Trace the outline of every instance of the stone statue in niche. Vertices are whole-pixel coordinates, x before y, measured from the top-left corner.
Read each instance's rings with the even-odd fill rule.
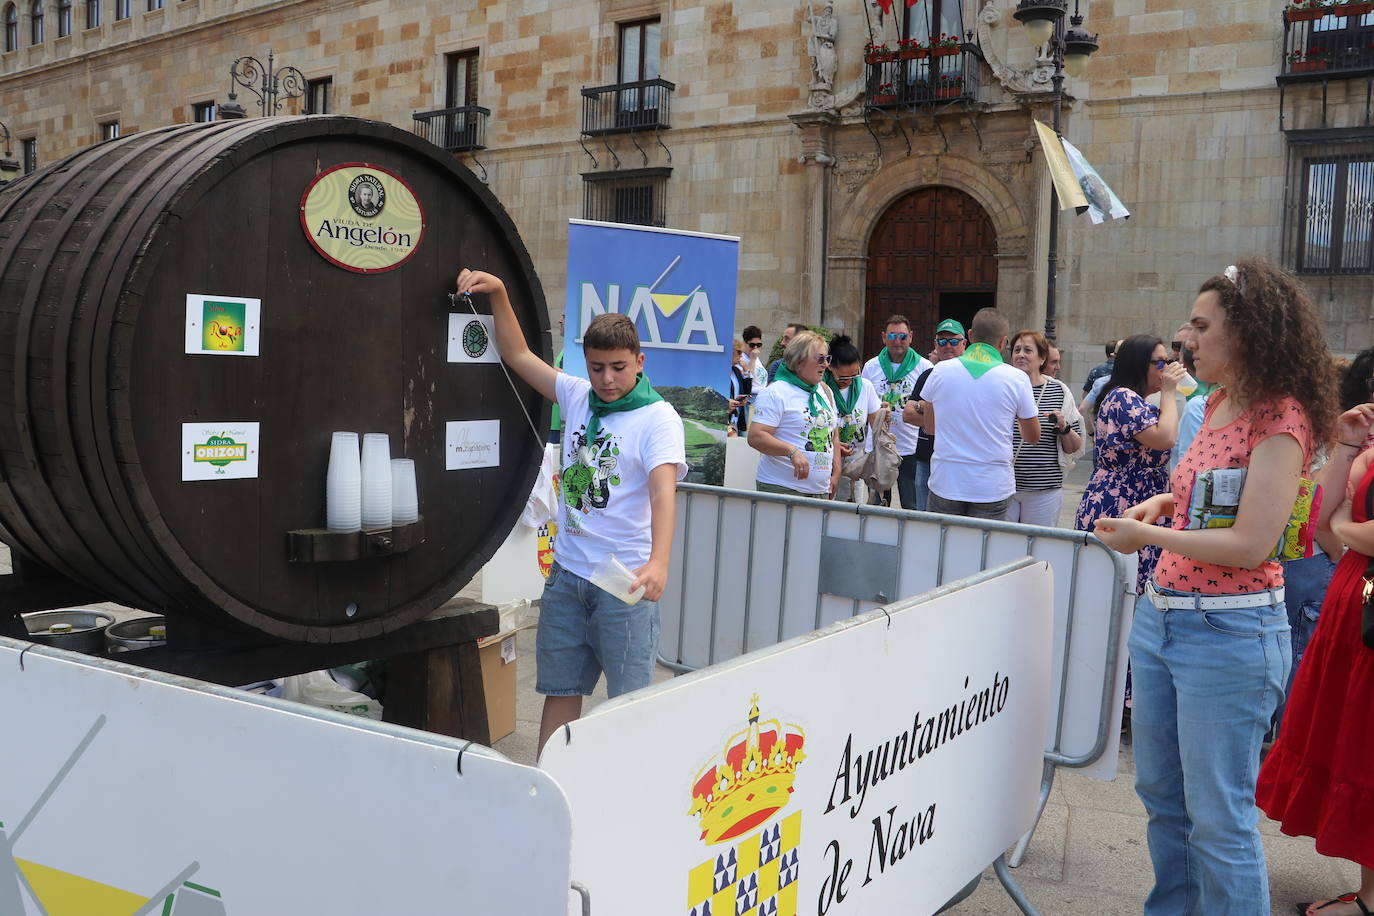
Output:
[[[835,45],[837,27],[832,2],[823,2],[818,13],[810,16],[811,34],[809,41],[809,48],[813,73],[813,80],[810,86],[810,108],[820,110],[834,108],[834,82],[837,71],[837,59]]]

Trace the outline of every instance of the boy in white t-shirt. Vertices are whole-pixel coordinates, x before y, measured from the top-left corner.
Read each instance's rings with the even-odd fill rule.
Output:
[[[497,346],[503,360],[540,394],[556,402],[562,411],[561,494],[555,561],[543,592],[537,638],[537,692],[545,696],[539,739],[539,749],[558,728],[580,716],[583,696],[591,694],[604,670],[610,697],[649,685],[657,652],[660,627],[658,603],[666,583],[674,528],[676,482],[687,474],[681,417],[648,385],[636,327],[626,315],[604,314],[594,318],[582,336],[589,382],[551,367],[530,350],[501,280],[492,274],[464,269],[457,278],[458,293],[486,293],[491,304]],[[631,591],[644,587],[643,600],[630,606],[589,582],[592,572],[608,554],[615,554],[636,576]]]

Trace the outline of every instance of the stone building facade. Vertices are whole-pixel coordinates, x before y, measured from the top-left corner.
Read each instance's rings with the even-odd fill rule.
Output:
[[[367,0],[0,0],[5,49],[0,55],[0,114],[20,155],[41,167],[106,136],[207,116],[228,100],[230,63],[245,53],[297,67],[312,93],[282,106],[373,118],[411,129],[415,113],[484,107],[482,149],[455,153],[482,175],[510,212],[532,253],[550,302],[562,301],[567,219],[606,216],[742,237],[738,324],[759,323],[768,338],[794,319],[855,332],[873,351],[885,315],[910,314],[920,341],[940,318],[995,304],[1019,327],[1044,322],[1049,188],[1031,118],[1050,119],[1048,68],[1011,17],[1012,0],[924,0],[886,12],[868,0],[759,0],[521,0],[391,3]],[[1284,53],[1315,27],[1284,23],[1284,0],[1082,0],[1082,12],[1102,43],[1085,79],[1068,79],[1063,128],[1134,212],[1131,220],[1096,227],[1065,213],[1056,303],[1068,378],[1099,361],[1101,340],[1142,331],[1170,335],[1202,280],[1251,251],[1293,263],[1313,206],[1304,190],[1315,166],[1341,179],[1342,219],[1362,207],[1361,141],[1368,116],[1363,89],[1329,67],[1328,79],[1294,70]],[[1312,270],[1312,287],[1325,305],[1333,348],[1348,353],[1370,344],[1371,267],[1347,256],[1340,271]],[[865,44],[953,31],[973,41],[942,56],[868,65]],[[583,92],[657,77],[664,81],[645,120],[650,89]],[[1352,41],[1363,35],[1364,15],[1338,20]],[[257,99],[240,87],[237,100],[257,116]],[[613,119],[588,132],[597,110]],[[1326,88],[1325,127],[1315,97]],[[1359,241],[1364,216],[1345,235]]]

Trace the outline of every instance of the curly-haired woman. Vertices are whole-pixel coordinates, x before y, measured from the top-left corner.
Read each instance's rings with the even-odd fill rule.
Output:
[[[1171,490],[1131,508],[1123,518],[1099,518],[1095,532],[1113,549],[1131,553],[1151,544],[1163,548],[1151,585],[1138,602],[1129,642],[1134,679],[1133,741],[1138,792],[1149,814],[1148,837],[1156,882],[1144,905],[1147,916],[1202,912],[1214,916],[1270,914],[1267,874],[1254,803],[1261,744],[1285,681],[1291,657],[1281,564],[1270,558],[1288,522],[1317,443],[1323,443],[1335,429],[1336,387],[1321,323],[1304,289],[1291,275],[1260,259],[1247,259],[1204,283],[1193,306],[1185,346],[1192,350],[1199,379],[1224,386],[1211,394],[1203,426],[1171,477]],[[1232,527],[1189,528],[1189,505],[1200,476],[1211,470],[1246,468]],[[1294,339],[1311,346],[1302,359],[1291,358]],[[1173,517],[1170,528],[1153,524],[1161,517]]]

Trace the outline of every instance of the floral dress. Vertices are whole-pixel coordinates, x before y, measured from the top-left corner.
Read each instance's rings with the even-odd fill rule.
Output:
[[[1097,413],[1094,441],[1096,469],[1084,492],[1075,520],[1075,529],[1091,531],[1096,518],[1120,517],[1125,510],[1169,489],[1167,469],[1170,450],[1151,449],[1136,441],[1134,435],[1158,424],[1158,410],[1133,390],[1119,386],[1105,396]],[[1160,547],[1150,545],[1139,551],[1137,587],[1141,593],[1152,575],[1160,554]],[[1161,520],[1167,524],[1167,516]]]

